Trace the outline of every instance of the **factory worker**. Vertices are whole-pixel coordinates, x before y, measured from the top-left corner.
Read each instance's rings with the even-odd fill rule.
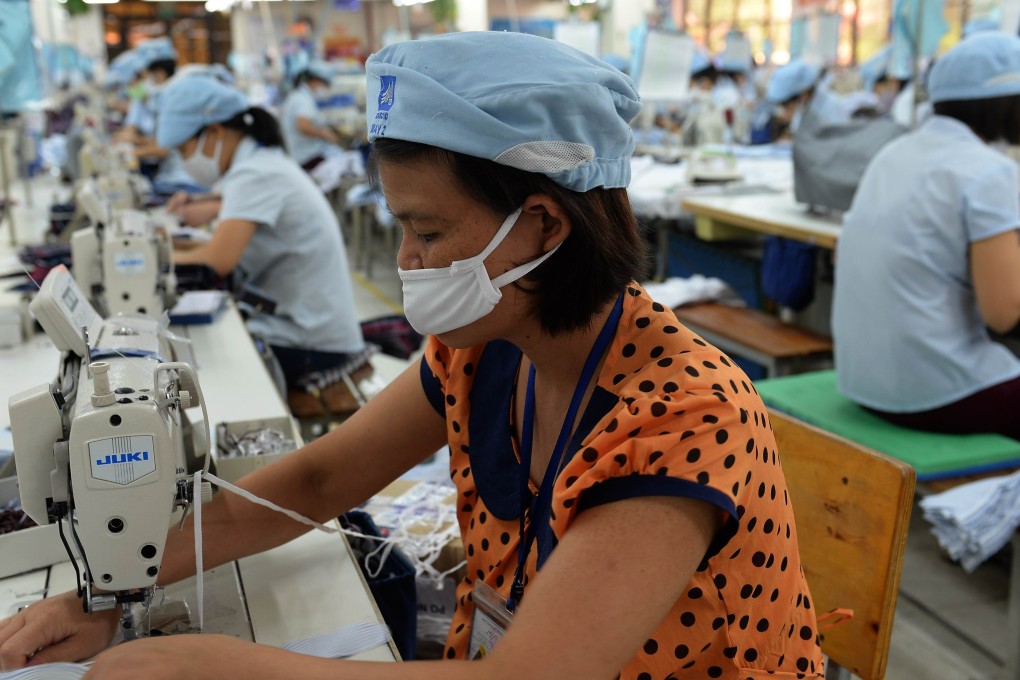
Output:
[[[132,99],[144,97],[144,64],[140,55],[134,50],[126,50],[118,55],[111,61],[104,80],[104,86],[114,93],[113,97],[108,103],[109,107],[126,116],[130,110]]]
[[[220,182],[221,192],[217,224],[209,242],[174,254],[176,264],[205,264],[222,276],[232,273],[240,297],[254,291],[268,302],[248,320],[249,330],[268,344],[282,367],[288,388],[295,391],[298,379],[307,373],[341,366],[364,346],[354,306],[347,260],[335,214],[312,180],[283,152],[277,120],[261,108],[250,108],[244,94],[212,77],[197,74],[175,82],[165,90],[159,115],[158,141],[161,147],[180,150],[186,170],[197,180],[209,185]]]
[[[714,90],[717,79],[717,72],[706,51],[700,47],[695,50],[691,66],[690,89],[688,101],[684,108],[685,119],[684,124],[684,144],[688,146],[697,146],[722,143],[727,140],[728,127],[725,108],[717,103],[714,96]]]
[[[287,151],[309,173],[325,160],[328,153],[340,143],[337,133],[327,126],[318,107],[317,100],[328,92],[332,78],[332,71],[328,65],[322,62],[313,61],[296,76],[294,88],[288,95],[282,107],[281,124]]]
[[[1020,38],[1002,33],[984,33],[960,43],[935,64],[927,86],[935,114],[914,131],[887,145],[869,164],[845,220],[838,247],[833,320],[839,390],[849,398],[894,423],[913,428],[952,432],[997,432],[1020,439],[1016,406],[1020,401],[1020,360],[989,334],[1009,332],[1020,320],[1020,206],[1017,165],[988,146],[995,142],[1020,143]]]
[[[771,124],[774,138],[782,138],[794,133],[815,92],[815,88],[821,76],[821,71],[816,67],[798,59],[792,61],[776,70],[772,75],[766,91],[766,99],[773,108],[774,112]]]
[[[312,517],[325,520],[359,503],[448,443],[467,567],[443,657],[465,660],[489,618],[475,593],[488,592],[515,613],[493,649],[475,663],[365,664],[307,658],[225,637],[182,635],[132,642],[99,654],[92,671],[128,669],[138,677],[231,676],[320,674],[337,679],[613,678],[636,680],[652,677],[762,678],[824,677],[815,616],[798,555],[794,518],[765,408],[744,374],[729,358],[684,327],[635,282],[646,262],[640,230],[626,197],[633,140],[628,123],[641,106],[630,80],[593,58],[555,41],[523,34],[467,32],[388,46],[367,61],[368,115],[377,179],[404,233],[397,259],[408,320],[429,337],[425,355],[346,423],[303,449],[242,479],[241,486]],[[88,619],[72,593],[34,604],[0,627],[0,658],[8,669],[28,660],[92,655],[104,648],[117,620],[114,611]],[[280,544],[305,530],[292,520],[222,492],[205,509],[205,564],[213,565]],[[170,531],[161,575],[169,583],[193,572],[193,531]]]
[[[160,100],[164,86],[175,75],[177,63],[177,52],[168,38],[158,38],[144,42],[135,50],[141,63],[145,66],[139,74],[143,79],[135,91],[120,137],[134,144],[136,156],[140,159],[143,169],[148,165],[154,171],[149,175],[153,185],[153,191],[158,195],[169,196],[178,191],[203,192],[209,188],[198,182],[184,170],[180,157],[176,150],[161,147],[155,138]]]
[[[877,99],[876,112],[882,115],[890,112],[897,97],[903,90],[909,81],[907,78],[894,78],[891,71],[891,47],[887,45],[860,66],[859,71],[865,92],[872,93]]]

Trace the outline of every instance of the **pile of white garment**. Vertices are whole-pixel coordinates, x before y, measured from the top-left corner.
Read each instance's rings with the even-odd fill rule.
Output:
[[[986,479],[963,485],[922,499],[920,504],[925,517],[933,526],[933,532],[943,549],[967,571],[971,572],[1008,542],[1020,526],[1020,472],[1011,475]]]
[[[661,283],[651,282],[644,283],[643,287],[652,299],[671,309],[687,304],[692,304],[702,302],[719,302],[733,306],[744,306],[745,304],[738,294],[727,284],[719,278],[707,277],[696,274],[688,278],[672,277]]]

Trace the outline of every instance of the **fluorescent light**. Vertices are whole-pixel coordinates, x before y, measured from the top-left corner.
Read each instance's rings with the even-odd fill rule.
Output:
[[[434,0],[393,0],[393,4],[398,7],[403,6],[408,6],[428,3]]]
[[[114,4],[120,1],[118,0],[83,0],[88,4]]]

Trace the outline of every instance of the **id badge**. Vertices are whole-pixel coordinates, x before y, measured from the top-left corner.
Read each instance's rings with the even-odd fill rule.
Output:
[[[468,657],[472,660],[483,658],[490,653],[506,631],[513,619],[513,615],[506,607],[506,600],[493,588],[482,581],[475,584],[472,596],[474,607]]]

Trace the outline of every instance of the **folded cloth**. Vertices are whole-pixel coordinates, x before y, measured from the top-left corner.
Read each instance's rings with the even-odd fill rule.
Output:
[[[982,563],[1005,546],[1020,525],[1020,471],[1011,475],[985,479],[956,487],[947,491],[924,498],[920,504],[925,517],[933,526],[932,530],[944,550],[968,572],[972,572]]]
[[[646,291],[652,299],[671,309],[687,304],[712,301],[725,303],[734,306],[744,306],[742,299],[730,286],[720,279],[707,277],[695,274],[688,278],[672,277],[661,283],[647,283],[643,284]]]

